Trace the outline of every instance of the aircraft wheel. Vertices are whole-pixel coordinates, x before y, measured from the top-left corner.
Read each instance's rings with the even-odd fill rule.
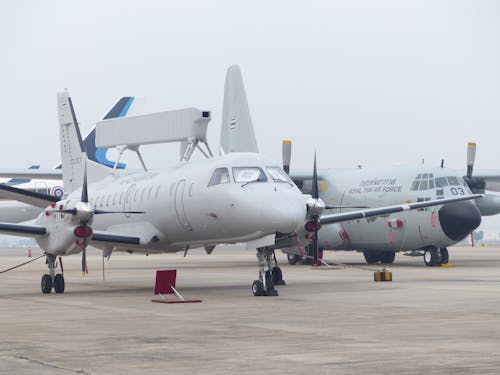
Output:
[[[426,266],[435,266],[440,264],[441,262],[441,255],[438,253],[437,249],[433,248],[434,249],[429,249],[425,250],[424,255],[424,262]]]
[[[252,291],[254,296],[263,296],[264,294],[264,288],[263,284],[261,280],[255,280],[252,285]]]
[[[65,283],[64,278],[62,274],[57,274],[54,279],[54,289],[56,293],[64,293],[65,285]]]
[[[52,289],[53,284],[51,276],[49,274],[45,274],[42,276],[41,283],[41,289],[43,294],[50,294]]]
[[[294,265],[300,260],[300,255],[296,254],[293,254],[287,253],[287,257],[289,264]]]
[[[280,267],[276,266],[272,268],[272,280],[274,285],[284,285],[283,275],[281,270]]]
[[[300,257],[300,262],[305,265],[311,265],[312,263],[312,259],[306,256],[302,257]]]
[[[441,264],[447,264],[449,261],[449,254],[447,248],[443,248],[445,247],[441,248],[440,247],[441,260]]]
[[[396,253],[393,251],[385,251],[380,253],[380,259],[381,263],[390,264],[392,264],[394,261]]]
[[[363,251],[363,254],[367,263],[369,264],[374,263],[378,263],[380,259],[379,254],[375,251]]]

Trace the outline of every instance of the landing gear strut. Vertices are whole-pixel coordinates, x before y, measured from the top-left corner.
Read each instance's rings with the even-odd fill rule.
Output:
[[[49,270],[49,274],[43,274],[41,281],[41,289],[43,294],[50,294],[53,287],[56,293],[63,293],[65,286],[64,276],[61,274],[55,274],[56,262],[56,255],[47,254],[46,260]]]
[[[274,281],[282,281],[282,274],[281,269],[277,266],[273,267],[273,259],[275,262],[274,254],[274,250],[270,248],[257,248],[257,256],[259,264],[259,279],[254,281],[252,285],[252,291],[255,296],[277,296],[278,294],[274,287],[275,283]]]

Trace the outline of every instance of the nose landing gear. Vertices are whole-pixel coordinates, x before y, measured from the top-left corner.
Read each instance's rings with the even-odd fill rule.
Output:
[[[55,274],[56,262],[56,255],[47,254],[46,258],[46,262],[48,266],[49,270],[49,274],[43,274],[41,281],[41,289],[43,294],[50,294],[53,287],[56,294],[57,293],[64,293],[65,283],[63,274]]]
[[[254,281],[252,285],[252,293],[256,296],[278,296],[277,290],[275,289],[275,285],[284,285],[285,283],[282,277],[282,271],[278,266],[274,254],[274,250],[271,248],[257,248],[257,256],[259,264],[259,279]],[[273,268],[273,261],[276,265]]]
[[[426,266],[439,266],[443,264],[447,264],[449,260],[449,254],[447,248],[441,247],[443,248],[438,248],[440,249],[433,247],[426,249],[424,252],[424,262]]]

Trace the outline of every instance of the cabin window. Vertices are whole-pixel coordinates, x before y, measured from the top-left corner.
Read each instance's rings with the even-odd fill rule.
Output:
[[[149,200],[151,199],[151,195],[153,188],[153,186],[151,186],[148,191],[147,199]]]
[[[120,195],[119,200],[119,204],[120,206],[123,202],[124,193],[123,191]]]
[[[111,195],[108,195],[107,198],[106,202],[106,206],[109,206],[111,202]]]
[[[209,182],[208,187],[213,186],[215,185],[229,183],[230,181],[229,173],[227,168],[217,168],[214,172]]]
[[[156,190],[155,194],[155,198],[158,199],[159,197],[159,193],[161,185],[159,185]]]
[[[135,190],[133,200],[135,202],[137,202],[138,196],[138,194],[139,190]]]
[[[118,193],[115,193],[113,197],[113,206],[115,206],[117,202],[117,199]]]
[[[262,182],[267,182],[267,177],[263,171],[260,167],[233,167],[233,177],[236,183]]]
[[[140,200],[143,201],[145,197],[145,193],[146,189],[144,187],[141,192]]]

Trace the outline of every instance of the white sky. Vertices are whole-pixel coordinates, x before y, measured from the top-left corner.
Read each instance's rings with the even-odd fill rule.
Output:
[[[215,151],[218,147],[225,68],[234,63],[241,66],[260,151],[280,161],[282,138],[293,139],[292,167],[309,167],[316,148],[320,167],[380,166],[395,163],[416,164],[424,157],[427,164],[438,164],[443,157],[447,166],[465,169],[466,143],[471,140],[479,143],[475,168],[499,168],[500,80],[500,1],[372,1],[132,1],[0,1],[0,98],[2,119],[0,145],[3,167],[22,168],[34,163],[49,167],[59,162],[56,92],[68,88],[72,95],[78,118],[85,134],[120,96],[146,96],[146,110],[150,112],[193,106],[213,111],[208,140]],[[160,145],[144,151],[148,165],[159,166],[176,162],[178,146]]]

